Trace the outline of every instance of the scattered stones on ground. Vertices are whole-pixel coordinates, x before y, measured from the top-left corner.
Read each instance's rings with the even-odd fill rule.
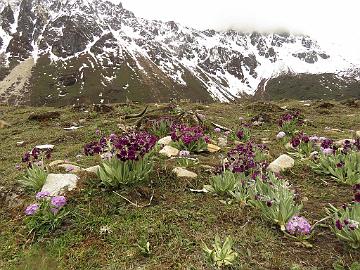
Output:
[[[167,146],[165,145],[170,145],[170,144],[172,141],[171,136],[167,136],[163,138],[158,141],[158,144],[160,145]]]
[[[97,173],[100,168],[100,166],[98,165],[94,166],[93,166],[85,169],[86,172],[93,173],[97,174]]]
[[[284,154],[280,156],[275,160],[268,166],[268,170],[269,170],[275,173],[280,173],[280,172],[293,167],[295,163],[294,159],[289,156],[285,154]]]
[[[213,153],[220,151],[222,149],[218,146],[213,144],[208,144],[207,147],[208,152]]]
[[[45,191],[49,192],[51,196],[56,196],[65,193],[66,191],[70,191],[76,188],[77,183],[79,178],[74,174],[49,174],[47,177],[46,181],[41,191],[43,192]]]
[[[197,176],[197,174],[195,173],[180,167],[175,167],[177,168],[174,168],[172,172],[176,174],[178,176],[176,177],[183,178],[196,178]]]
[[[31,114],[28,118],[28,120],[33,121],[46,121],[54,119],[59,119],[60,117],[60,112],[52,111],[48,112],[47,112],[36,114]]]
[[[179,152],[179,150],[171,146],[167,145],[159,152],[159,153],[168,157],[178,156]]]

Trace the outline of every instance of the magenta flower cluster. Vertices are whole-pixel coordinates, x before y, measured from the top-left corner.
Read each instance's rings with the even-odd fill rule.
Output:
[[[180,141],[186,145],[190,145],[191,143],[195,143],[201,140],[203,140],[208,143],[210,141],[208,136],[204,135],[204,130],[199,126],[189,127],[185,125],[173,125],[171,129],[171,137],[173,141]]]
[[[342,221],[339,219],[338,218],[335,222],[335,227],[339,230],[347,229],[351,230],[355,230],[359,227],[359,223],[355,221],[349,219],[345,219]]]
[[[296,148],[302,143],[309,143],[310,141],[310,137],[303,133],[301,133],[297,135],[292,138],[291,143],[292,147]]]
[[[155,145],[158,138],[146,132],[131,132],[119,136],[112,134],[107,138],[105,137],[101,138],[99,142],[93,142],[88,144],[84,146],[85,155],[91,156],[91,155],[104,153],[109,152],[111,156],[115,156],[119,159],[123,161],[132,160],[138,160],[146,154],[150,152]]]
[[[291,218],[286,225],[286,231],[290,234],[296,236],[302,236],[309,235],[311,232],[311,226],[309,222],[308,222],[306,218],[299,216],[295,216]]]
[[[40,149],[35,147],[31,151],[25,152],[22,158],[22,162],[28,164],[28,167],[32,167],[33,164],[39,162],[41,162],[40,158],[43,157],[47,158],[45,159],[50,159],[51,157],[51,149],[43,150]]]
[[[302,124],[301,115],[299,111],[296,111],[292,113],[286,113],[282,115],[278,121],[278,125],[281,127],[287,122],[296,121],[299,123],[297,124]]]
[[[244,173],[250,175],[254,178],[261,172],[266,168],[266,163],[263,161],[257,161],[255,157],[256,157],[256,151],[263,151],[268,148],[264,145],[260,144],[260,145],[252,143],[253,142],[248,142],[244,144],[240,144],[235,148],[228,152],[227,157],[228,162],[225,163],[225,168],[230,170],[235,173]]]
[[[38,192],[35,197],[38,202],[39,203],[32,204],[26,207],[25,211],[25,215],[30,216],[31,216],[37,213],[41,208],[44,204],[49,206],[50,210],[53,214],[57,214],[61,208],[62,208],[66,205],[67,201],[65,197],[63,196],[50,196],[50,192],[44,191],[46,192]]]

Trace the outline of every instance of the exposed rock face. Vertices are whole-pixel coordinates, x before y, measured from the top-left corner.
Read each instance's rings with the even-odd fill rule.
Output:
[[[234,31],[218,32],[212,30],[200,31],[182,26],[172,21],[168,22],[152,21],[139,18],[119,4],[101,0],[88,1],[84,0],[11,0],[9,5],[0,2],[0,53],[4,58],[5,63],[16,63],[32,56],[36,62],[33,72],[33,78],[28,85],[22,86],[31,89],[42,88],[42,93],[32,93],[29,102],[35,104],[51,104],[84,102],[91,103],[124,101],[129,96],[146,101],[167,101],[172,98],[189,98],[195,100],[209,101],[213,100],[228,101],[245,94],[252,94],[261,86],[266,87],[263,81],[287,71],[295,73],[310,72],[333,72],[351,65],[339,56],[330,55],[321,49],[315,41],[308,37],[281,33],[276,34],[244,33]],[[328,64],[319,63],[325,59]]]

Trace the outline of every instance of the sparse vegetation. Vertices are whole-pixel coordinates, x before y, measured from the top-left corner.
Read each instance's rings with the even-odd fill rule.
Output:
[[[277,121],[286,111],[280,107],[299,110],[306,120],[303,126],[297,129],[305,134],[316,134],[334,140],[351,139],[355,130],[360,130],[360,113],[357,108],[336,102],[325,116],[317,106],[322,102],[311,102],[311,106],[304,106],[301,102],[289,100],[275,103],[266,103],[245,101],[238,104],[179,104],[183,112],[199,110],[207,119],[202,125],[205,135],[214,128],[210,122],[217,123],[236,132],[240,125],[239,116],[249,121],[260,113],[266,110],[272,120],[250,128],[251,140],[246,143],[228,140],[218,153],[203,152],[190,154],[197,162],[186,167],[199,175],[195,179],[177,178],[171,171],[178,163],[178,158],[166,158],[157,154],[158,150],[152,156],[152,169],[148,175],[148,180],[137,185],[120,185],[115,192],[101,185],[100,177],[93,173],[82,171],[76,173],[79,177],[78,188],[66,194],[67,204],[62,209],[66,214],[57,225],[34,236],[35,230],[26,225],[25,209],[34,203],[34,192],[23,190],[18,181],[26,168],[15,170],[15,165],[20,163],[24,152],[39,144],[55,144],[51,160],[67,160],[84,168],[102,164],[101,155],[85,156],[83,146],[91,141],[98,142],[100,136],[116,133],[119,137],[129,131],[142,129],[138,119],[125,119],[125,115],[141,112],[144,107],[140,104],[113,104],[108,112],[94,112],[92,106],[57,108],[61,118],[41,121],[29,121],[28,117],[33,112],[40,114],[50,109],[41,107],[15,107],[0,106],[0,118],[12,125],[0,130],[0,198],[3,204],[0,210],[0,269],[125,269],[212,269],[220,266],[214,262],[223,261],[222,267],[232,269],[334,269],[356,269],[360,259],[355,240],[347,241],[336,234],[349,232],[336,230],[336,219],[340,220],[343,227],[348,214],[351,220],[357,220],[353,212],[344,212],[342,205],[355,201],[353,186],[340,184],[329,175],[315,173],[308,162],[302,162],[299,157],[295,157],[295,166],[276,177],[281,182],[287,180],[291,186],[290,205],[303,205],[299,216],[299,208],[282,218],[286,233],[300,239],[309,237],[309,224],[321,223],[309,240],[313,246],[299,245],[299,241],[283,233],[274,218],[269,222],[260,207],[252,207],[256,182],[261,183],[261,173],[269,162],[288,151],[285,146],[291,139],[288,135],[281,139],[276,139],[279,129]],[[216,173],[231,173],[239,180],[238,185],[223,197],[200,191]],[[220,236],[217,254],[221,254],[227,235],[231,235],[231,244],[226,256],[215,256],[222,259],[208,262],[206,258],[215,257],[204,255],[203,242],[208,245],[208,254],[213,254],[214,235]],[[166,115],[168,111],[150,105],[152,119]],[[325,211],[330,202],[338,210],[330,213]],[[211,134],[213,144],[217,144],[220,133]],[[75,123],[82,128],[75,130],[63,130]],[[53,167],[48,170],[53,173],[61,172],[61,168]],[[228,161],[225,170],[221,169],[224,158]],[[224,116],[224,111],[231,112],[232,118]],[[28,209],[38,214],[37,206]],[[17,141],[25,141],[24,145],[17,146]],[[180,121],[187,122],[187,117],[183,115]],[[266,148],[261,146],[263,141],[267,141]],[[225,266],[225,261],[230,261],[232,265]],[[255,164],[248,163],[250,156]],[[189,122],[194,121],[191,114]]]

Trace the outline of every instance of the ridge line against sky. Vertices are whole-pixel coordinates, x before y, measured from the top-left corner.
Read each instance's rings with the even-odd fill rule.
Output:
[[[108,0],[115,3],[122,3],[125,8],[133,12],[136,16],[148,19],[177,22],[185,26],[189,26],[200,30],[213,29],[220,31],[231,29],[241,31],[257,31],[262,32],[289,31],[293,33],[301,33],[315,38],[324,49],[338,53],[360,64],[360,31],[358,31],[360,2],[355,0],[344,0],[340,2],[333,0],[250,0],[206,0]]]

